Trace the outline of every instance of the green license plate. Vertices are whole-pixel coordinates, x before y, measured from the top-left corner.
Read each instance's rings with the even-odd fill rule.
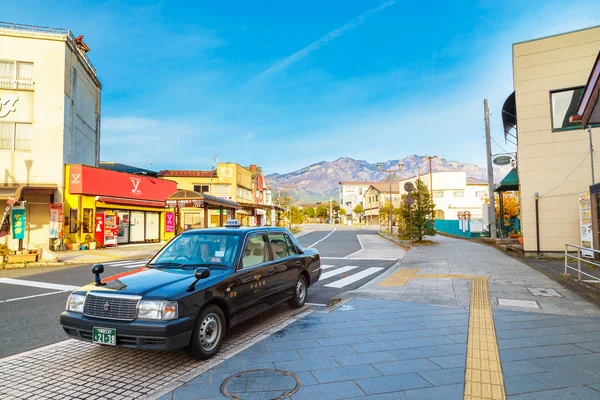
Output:
[[[110,345],[116,345],[116,329],[110,328],[93,327],[92,338],[93,343],[96,343]]]

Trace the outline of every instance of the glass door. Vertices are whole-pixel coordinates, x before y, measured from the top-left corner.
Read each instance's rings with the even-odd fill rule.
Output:
[[[118,224],[118,244],[125,244],[130,242],[129,238],[130,234],[129,230],[130,222],[130,215],[129,211],[117,211],[118,219],[119,223]]]

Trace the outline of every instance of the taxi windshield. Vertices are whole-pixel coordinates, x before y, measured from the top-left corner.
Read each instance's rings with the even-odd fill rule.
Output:
[[[236,234],[202,233],[188,233],[175,238],[155,257],[149,265],[151,267],[184,267],[187,265],[193,266],[220,267],[231,267],[235,261],[235,258],[240,240],[240,236]]]

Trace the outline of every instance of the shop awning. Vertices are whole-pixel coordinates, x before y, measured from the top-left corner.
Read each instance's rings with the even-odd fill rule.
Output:
[[[194,207],[201,208],[207,205],[207,208],[212,209],[224,208],[231,209],[237,209],[242,208],[236,202],[210,195],[188,190],[179,190],[172,194],[166,201],[167,206],[183,208],[188,207]]]
[[[505,140],[509,135],[515,137],[516,137],[516,134],[514,135],[509,132],[513,129],[517,127],[516,105],[516,101],[515,92],[513,92],[505,101],[502,108],[502,119],[504,128]]]
[[[512,169],[503,179],[497,187],[496,186],[495,192],[499,193],[503,192],[514,191],[519,191],[519,182],[517,169]]]
[[[112,204],[134,205],[135,206],[152,207],[165,208],[165,202],[155,201],[151,200],[135,199],[129,199],[113,197],[103,196],[96,197],[96,201]]]
[[[583,130],[589,125],[600,124],[600,52],[599,52],[583,92],[582,97],[577,110],[577,115],[570,117],[570,122],[581,121]]]
[[[18,200],[21,198],[23,191],[34,192],[33,194],[41,194],[48,195],[53,194],[57,187],[55,184],[37,184],[35,185],[20,185],[9,187],[0,187],[0,199],[5,200],[12,198]]]

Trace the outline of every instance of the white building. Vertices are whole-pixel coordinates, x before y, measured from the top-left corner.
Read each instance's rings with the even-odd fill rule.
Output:
[[[346,210],[346,219],[342,222],[345,224],[356,224],[360,222],[360,215],[353,212],[355,207],[360,204],[364,206],[364,195],[368,189],[373,183],[377,184],[382,182],[347,181],[341,181],[339,184],[339,205]]]
[[[76,38],[69,30],[0,23],[0,168],[2,175],[0,182],[0,210],[15,201],[23,201],[25,209],[25,224],[22,245],[29,248],[49,244],[50,203],[63,203],[64,189],[65,164],[80,164],[97,166],[99,161],[100,131],[100,102],[101,86],[94,68],[86,54],[89,49],[80,37]],[[0,243],[6,243],[13,249],[17,247],[17,241],[9,234],[0,239]]]

